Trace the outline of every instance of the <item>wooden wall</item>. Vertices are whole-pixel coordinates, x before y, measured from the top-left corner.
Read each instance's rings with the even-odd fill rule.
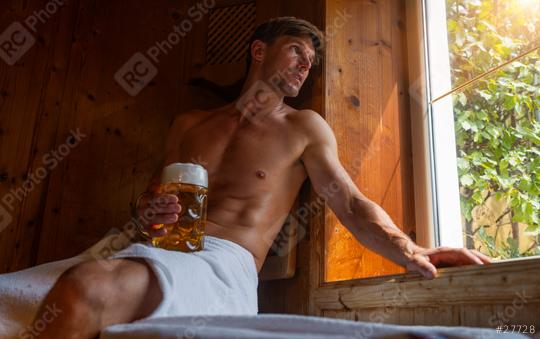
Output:
[[[162,53],[153,63],[158,73],[137,95],[131,96],[115,80],[115,73],[137,52],[148,55],[147,50],[167,38],[173,27],[189,17],[186,12],[196,1],[73,0],[67,2],[36,25],[36,31],[31,33],[36,41],[12,67],[0,59],[0,199],[22,187],[29,174],[45,166],[48,174],[10,206],[2,203],[0,226],[5,226],[0,232],[0,272],[10,272],[41,263],[72,256],[89,247],[111,229],[120,227],[129,221],[130,201],[145,188],[151,174],[160,163],[161,151],[168,128],[175,115],[189,108],[218,106],[223,100],[202,90],[188,85],[188,76],[193,73],[194,64],[204,47],[205,15],[199,22],[192,20],[193,26],[178,43]],[[0,30],[7,29],[14,21],[23,23],[33,12],[53,8],[44,0],[10,0],[0,2]],[[72,129],[86,135],[54,168],[49,169],[50,162],[44,162],[42,158],[63,147]]]
[[[189,4],[185,1],[154,1],[138,2],[126,1],[74,0],[67,3],[42,24],[34,35],[37,41],[12,67],[0,60],[0,198],[22,186],[26,174],[44,166],[42,158],[64,144],[71,130],[79,130],[86,136],[30,191],[9,209],[6,217],[0,220],[5,229],[0,231],[0,273],[20,270],[37,264],[72,256],[89,247],[112,228],[119,227],[129,220],[129,203],[145,186],[154,169],[160,162],[160,153],[169,124],[177,113],[193,107],[214,107],[225,102],[209,91],[188,85],[188,78],[198,75],[204,48],[205,18],[175,47],[160,57],[155,78],[135,96],[129,95],[114,79],[115,74],[137,51],[142,53],[164,39],[173,25],[183,21]],[[308,280],[309,235],[300,242],[298,255],[302,266],[294,279],[260,284],[261,311],[276,309],[307,312],[308,296],[306,288]],[[293,15],[307,19],[323,28],[323,1],[312,2],[270,1],[257,1],[257,23],[278,15]],[[19,1],[0,2],[0,29],[4,29],[15,21],[23,22],[32,13],[45,7],[48,2],[43,0]],[[322,68],[313,71],[300,96],[289,102],[297,107],[309,107],[322,112]],[[286,290],[298,295],[298,291],[303,291],[302,305],[288,302],[289,296]],[[309,196],[310,188],[307,184],[302,191]],[[217,4],[234,4],[236,1],[226,0]]]
[[[12,67],[0,60],[1,87],[0,108],[0,191],[1,197],[22,186],[24,174],[45,166],[42,158],[64,144],[71,130],[79,130],[86,136],[42,180],[8,211],[12,220],[0,219],[7,225],[4,231],[0,230],[0,272],[8,272],[75,255],[93,244],[112,228],[118,228],[129,221],[129,202],[144,189],[151,174],[160,161],[162,145],[169,125],[175,115],[192,107],[215,107],[225,102],[212,91],[189,85],[190,79],[203,75],[219,80],[237,81],[243,65],[210,69],[203,68],[207,22],[206,16],[175,46],[154,65],[158,71],[154,79],[135,96],[131,96],[115,80],[115,73],[137,52],[147,55],[147,50],[166,38],[175,24],[180,24],[186,17],[186,10],[197,1],[157,1],[147,2],[79,0],[67,2],[33,32],[37,41]],[[256,1],[256,22],[261,22],[275,16],[292,15],[308,19],[323,28],[323,2],[306,2],[276,1]],[[45,8],[48,2],[35,0],[27,2],[13,1],[0,3],[2,30],[15,21],[22,22],[34,12]],[[322,112],[322,67],[313,71],[299,97],[288,101],[296,107],[313,108]],[[246,3],[241,0],[222,0],[216,2],[216,7]],[[307,252],[308,236],[300,245],[303,257]],[[270,285],[270,296],[280,292]],[[303,189],[309,195],[309,185]],[[261,282],[261,290],[267,285]],[[307,293],[303,302],[307,305]]]
[[[327,31],[332,36],[328,39],[325,88],[326,100],[325,116],[337,136],[341,161],[363,193],[386,210],[397,226],[413,237],[415,228],[409,100],[408,96],[407,59],[404,1],[327,1]],[[333,213],[328,211],[325,224],[326,254],[325,281],[343,280],[403,272],[402,268],[361,246],[352,235],[339,222]]]

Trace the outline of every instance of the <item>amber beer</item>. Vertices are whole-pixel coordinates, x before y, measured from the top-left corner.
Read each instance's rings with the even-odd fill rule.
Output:
[[[193,252],[203,250],[203,242],[206,224],[207,208],[207,196],[208,180],[207,171],[201,166],[197,164],[185,163],[173,163],[163,169],[161,184],[159,189],[159,193],[173,194],[177,196],[182,209],[178,216],[177,222],[170,224],[161,224],[154,227],[158,229],[164,227],[168,230],[166,236],[153,238],[152,243],[154,246],[166,249],[187,252]]]

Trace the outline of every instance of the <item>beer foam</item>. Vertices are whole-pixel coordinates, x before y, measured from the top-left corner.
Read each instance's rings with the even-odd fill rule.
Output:
[[[197,185],[203,187],[208,188],[208,175],[206,169],[202,166],[198,164],[188,163],[174,163],[167,166],[163,169],[161,180],[161,184],[172,183],[181,183]]]

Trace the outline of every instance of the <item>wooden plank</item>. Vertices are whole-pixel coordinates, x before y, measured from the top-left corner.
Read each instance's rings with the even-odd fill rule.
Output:
[[[415,325],[474,326],[493,328],[497,325],[512,324],[537,324],[540,320],[538,309],[540,305],[540,259],[531,259],[499,263],[481,267],[476,266],[442,269],[438,278],[428,281],[412,274],[397,275],[385,282],[383,278],[364,279],[359,281],[328,284],[316,291],[315,298],[319,313],[350,319],[351,312],[356,314],[356,319],[362,321],[390,323],[405,325]]]
[[[398,312],[399,316],[399,321],[396,322],[396,324],[405,325],[415,325],[416,323],[414,317],[414,307],[413,309],[409,308],[397,308],[396,311]]]
[[[146,53],[149,48],[162,44],[173,30],[176,12],[182,13],[178,19],[186,19],[188,3],[179,4],[172,7],[168,1],[159,1],[150,6],[144,3],[96,1],[82,1],[78,15],[80,19],[73,34],[76,38],[70,57],[70,65],[65,97],[62,106],[62,117],[59,123],[58,143],[71,128],[80,128],[88,133],[89,139],[75,150],[52,176],[45,212],[42,236],[39,251],[39,262],[45,262],[76,254],[100,238],[108,229],[120,227],[129,220],[129,202],[144,189],[151,174],[161,161],[163,144],[169,124],[177,113],[185,109],[180,93],[185,86],[184,67],[188,34],[170,49],[166,48],[154,62],[158,72],[152,82],[133,98],[114,80],[114,74],[136,52]],[[84,220],[92,220],[93,224],[74,222],[75,214]],[[58,246],[69,242],[70,246]]]
[[[407,82],[405,70],[406,63],[403,25],[405,13],[402,2],[394,1],[327,1],[326,16],[327,31],[333,36],[328,41],[326,67],[326,118],[336,134],[341,161],[362,192],[385,209],[397,225],[410,235],[414,228],[414,210],[412,180],[411,148],[408,100],[404,87]],[[403,272],[402,268],[363,247],[339,222],[332,212],[328,211],[326,235],[325,281],[332,281],[391,274]],[[349,16],[355,20],[345,20]]]
[[[32,188],[17,205],[13,213],[14,219],[7,232],[0,233],[0,247],[4,253],[0,256],[0,273],[26,268],[34,263],[40,231],[41,217],[48,185],[48,178],[45,174],[54,170],[51,162],[44,161],[44,156],[54,150],[59,112],[58,107],[63,93],[66,69],[71,42],[71,29],[77,8],[77,1],[61,7],[52,12],[47,20],[36,24],[36,31],[32,33],[37,41],[14,66],[6,67],[2,61],[0,73],[12,78],[4,84],[5,98],[2,103],[0,120],[8,119],[0,123],[3,132],[0,147],[0,167],[7,173],[6,181],[0,190],[3,197],[8,191],[20,189],[31,173],[35,183]],[[44,6],[43,1],[31,1],[24,5],[20,5],[15,1],[5,3],[11,10],[5,10],[2,22],[23,21],[35,11],[42,10]]]
[[[369,309],[364,309],[351,311],[355,313],[355,319],[358,321],[370,322],[377,321],[376,317],[377,317],[378,313],[378,309],[374,309],[373,308]]]
[[[536,325],[540,319],[536,311],[540,304],[532,303],[516,309],[508,305],[496,305],[492,304],[476,305],[440,306],[431,306],[395,308],[381,307],[345,311],[327,310],[323,311],[323,315],[338,318],[351,319],[351,314],[355,314],[354,320],[376,323],[407,325],[438,326],[455,326],[482,327],[494,329],[498,325],[519,324]]]
[[[31,159],[32,142],[35,130],[36,111],[31,108],[39,104],[39,93],[28,93],[32,85],[33,76],[40,80],[44,75],[42,70],[45,66],[42,48],[38,53],[36,43],[31,47],[12,67],[2,60],[0,62],[0,108],[2,113],[0,117],[0,178],[0,192],[2,199],[2,227],[0,235],[0,272],[9,272],[18,268],[15,263],[18,249],[21,245],[17,238],[20,228],[22,205],[27,195],[23,192],[16,197],[9,191],[19,189],[24,181],[22,178],[27,172]],[[3,30],[16,21],[20,22],[31,13],[32,8],[37,7],[37,1],[26,4],[11,1],[2,4],[2,22],[8,24],[0,28]],[[28,251],[24,249],[33,242],[32,236],[22,244],[23,248],[19,253]],[[35,74],[32,74],[32,65],[36,66]],[[11,197],[11,202],[5,199]],[[24,65],[31,65],[25,69]]]
[[[334,318],[338,319],[355,320],[355,314],[354,312],[346,311],[341,311],[325,310],[323,314],[324,317]]]
[[[472,266],[441,269],[438,277],[432,280],[426,280],[415,273],[411,273],[383,278],[368,279],[338,284],[328,284],[316,290],[314,298],[318,308],[326,310],[355,309],[374,307],[391,304],[400,307],[432,307],[435,300],[439,306],[487,304],[492,303],[501,303],[510,304],[521,301],[527,304],[540,302],[540,259],[498,263],[482,266]]]
[[[521,303],[518,299],[511,304],[505,304],[491,305],[491,309],[486,312],[483,317],[478,317],[476,322],[473,326],[480,326],[491,327],[493,328],[498,325],[528,325],[528,332],[531,332],[530,326],[532,325],[536,326],[536,334],[538,331],[538,324],[540,324],[540,314],[538,311],[540,308],[540,303],[529,302],[527,303]],[[462,307],[466,313],[478,313],[478,311],[473,308]],[[471,321],[467,321],[467,323],[472,323]]]
[[[414,320],[414,324],[431,326],[448,324],[452,323],[453,310],[451,306],[447,306],[445,307],[427,307],[411,308],[407,308],[408,313],[412,314]]]

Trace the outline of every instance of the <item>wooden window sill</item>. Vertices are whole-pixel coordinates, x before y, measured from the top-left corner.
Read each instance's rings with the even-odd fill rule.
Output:
[[[536,257],[501,261],[487,265],[476,265],[446,268],[439,269],[439,275],[434,279],[430,280],[423,278],[420,274],[411,272],[387,276],[335,282],[323,283],[315,292],[314,300],[316,308],[326,310],[344,310],[360,308],[392,306],[397,307],[401,306],[406,307],[442,305],[454,305],[468,303],[501,303],[512,302],[520,298],[528,302],[540,302],[540,258]]]

